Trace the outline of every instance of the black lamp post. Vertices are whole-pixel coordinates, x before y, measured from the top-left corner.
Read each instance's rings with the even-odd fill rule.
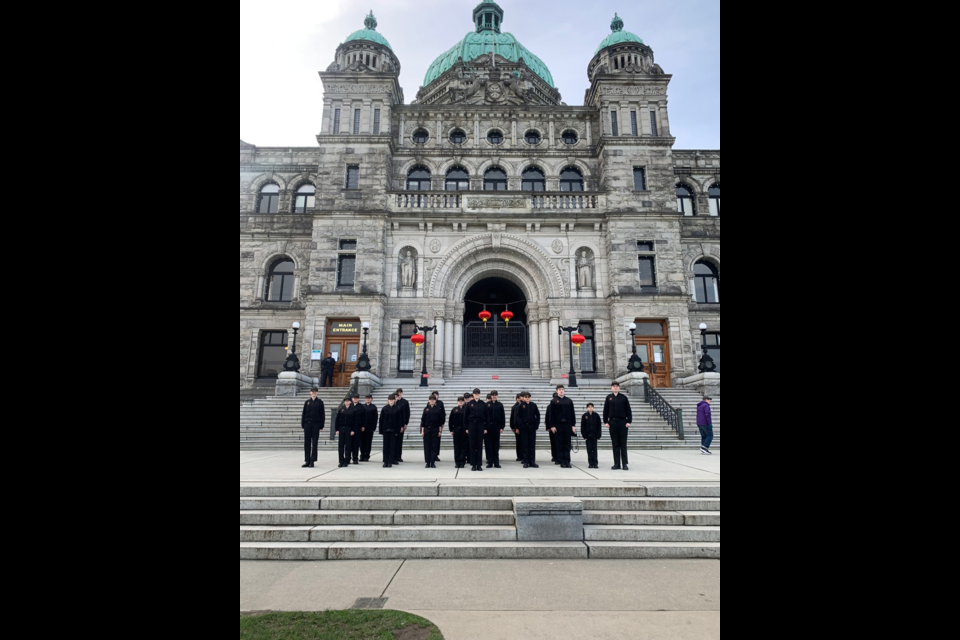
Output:
[[[364,321],[363,326],[364,341],[362,355],[359,357],[356,369],[360,372],[368,372],[372,369],[367,350],[367,341],[370,328],[370,324]]]
[[[427,345],[425,340],[423,345],[424,350],[422,374],[420,387],[425,388],[429,386],[428,379],[429,379],[427,367]],[[433,331],[436,337],[438,326],[430,327],[422,327],[416,326],[416,332],[424,332],[424,337],[426,337],[428,331]]]
[[[707,351],[707,343],[706,336],[708,327],[704,322],[700,326],[702,341],[702,351],[703,355],[700,362],[699,371],[703,374],[716,372],[717,366],[715,362]]]
[[[573,352],[573,346],[572,337],[574,333],[579,333],[580,329],[578,325],[577,327],[560,327],[559,332],[560,337],[566,330],[570,335],[570,344],[569,342],[571,369],[569,375],[569,384],[570,388],[578,388],[578,383],[574,365]]]
[[[299,322],[295,322],[293,325],[293,330],[294,332],[292,345],[289,353],[284,365],[284,370],[287,372],[299,372],[301,368],[299,360],[295,352],[297,334],[301,326]]]
[[[644,364],[641,358],[638,356],[635,335],[638,326],[634,323],[631,323],[630,328],[631,333],[632,349],[633,354],[628,363],[628,369],[629,373],[642,373],[644,370]]]

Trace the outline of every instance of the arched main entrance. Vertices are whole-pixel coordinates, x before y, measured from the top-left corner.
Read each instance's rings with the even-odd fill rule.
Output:
[[[527,303],[525,294],[514,282],[501,278],[488,278],[478,282],[469,289],[465,297],[463,369],[530,369],[530,351],[526,309]],[[501,319],[501,314],[509,309],[515,316],[508,323]],[[479,317],[483,310],[490,312],[493,318],[485,324]]]

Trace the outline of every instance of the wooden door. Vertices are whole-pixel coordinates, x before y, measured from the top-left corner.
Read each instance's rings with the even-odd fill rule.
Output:
[[[360,345],[359,341],[350,339],[345,339],[329,342],[329,350],[332,354],[333,358],[338,361],[334,370],[333,387],[349,387],[351,383],[351,377],[356,371],[358,358],[360,351]]]
[[[649,374],[651,386],[655,388],[672,388],[672,380],[670,358],[669,339],[665,337],[645,336],[636,336],[637,351],[645,366],[645,372]],[[664,334],[667,334],[664,327]]]

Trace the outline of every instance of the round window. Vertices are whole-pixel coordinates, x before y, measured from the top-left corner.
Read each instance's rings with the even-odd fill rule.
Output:
[[[577,133],[573,131],[565,131],[562,136],[564,144],[572,145],[577,144],[579,139]]]
[[[456,130],[451,134],[450,139],[451,143],[459,145],[466,143],[466,134],[461,130]]]
[[[541,135],[535,131],[528,131],[525,136],[526,142],[531,145],[538,145],[541,143],[542,139]]]
[[[420,129],[413,133],[413,139],[414,143],[419,144],[426,144],[429,139],[429,135],[428,132],[422,129]]]
[[[498,145],[503,144],[504,140],[503,132],[498,131],[491,131],[488,135],[488,142],[493,145]]]

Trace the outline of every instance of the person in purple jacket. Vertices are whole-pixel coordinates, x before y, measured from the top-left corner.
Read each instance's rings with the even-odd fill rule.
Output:
[[[706,456],[713,455],[710,449],[714,439],[714,432],[711,403],[713,399],[711,397],[707,397],[698,405],[697,422],[702,438],[702,455]]]

